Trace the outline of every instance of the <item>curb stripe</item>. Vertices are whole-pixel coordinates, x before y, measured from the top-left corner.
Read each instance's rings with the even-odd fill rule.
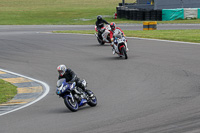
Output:
[[[25,78],[20,77],[16,78],[4,78],[2,79],[13,84],[16,83],[20,83],[29,82],[33,82],[30,80]]]
[[[0,79],[2,79],[13,84],[13,85],[17,86],[18,93],[16,94],[14,98],[6,103],[0,104],[0,116],[13,112],[31,105],[34,103],[35,103],[45,97],[49,92],[50,88],[47,84],[43,82],[26,76],[9,71],[5,70],[0,68]]]
[[[4,106],[5,107],[6,105],[13,106],[11,105],[21,104],[25,104],[29,102],[31,102],[31,100],[37,99],[35,98],[43,92],[43,90],[42,86],[39,86],[33,87],[33,84],[28,84],[25,82],[33,82],[33,81],[26,78],[20,77],[14,77],[16,78],[2,78],[2,80],[6,81],[18,87],[17,89],[17,93],[14,97],[14,98],[9,101],[5,102],[7,103],[0,104],[0,106]],[[4,75],[4,77],[7,76],[7,77],[11,77],[8,73],[2,72]],[[20,86],[19,83],[22,85],[27,86],[31,86],[29,87],[20,88],[17,86]]]
[[[0,74],[7,74],[5,72],[1,71],[0,70]]]
[[[9,101],[6,103],[0,105],[3,106],[9,106],[7,105],[11,106],[12,105],[25,104],[32,101],[33,100],[35,99],[14,99]]]
[[[17,88],[18,92],[18,94],[25,93],[33,93],[42,92],[43,90],[42,86],[37,86],[39,87],[29,87],[21,88]]]

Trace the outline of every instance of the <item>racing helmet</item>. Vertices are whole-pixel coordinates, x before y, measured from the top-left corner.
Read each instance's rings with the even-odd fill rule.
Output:
[[[98,22],[100,20],[102,20],[102,16],[100,15],[98,15],[97,18]]]
[[[111,22],[110,24],[111,30],[115,30],[115,26],[116,26],[114,22]]]
[[[59,76],[63,76],[65,73],[67,69],[65,65],[62,64],[58,66],[57,69],[57,70],[59,74]]]

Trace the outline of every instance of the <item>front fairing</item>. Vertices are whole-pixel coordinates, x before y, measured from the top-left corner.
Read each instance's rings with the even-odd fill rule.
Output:
[[[68,97],[72,99],[76,98],[74,96],[74,94],[76,94],[75,88],[76,84],[75,82],[70,82],[72,83],[68,82],[68,84],[65,79],[60,79],[59,81],[58,79],[57,85],[56,94],[63,98]],[[82,106],[84,106],[87,102],[86,96],[85,92],[84,92],[81,90],[78,91],[82,93],[80,94],[78,94],[80,99],[76,99],[78,100],[79,107]],[[87,86],[87,84],[85,80],[83,80],[82,83],[85,86]]]
[[[121,55],[121,49],[122,47],[126,47],[126,43],[125,45],[126,41],[125,37],[119,36],[115,36],[114,43],[114,48],[116,53],[120,55]]]
[[[71,92],[75,86],[77,84],[75,82],[67,83],[65,79],[63,79],[65,78],[61,79],[57,81],[57,85],[56,94],[62,96],[67,92]]]

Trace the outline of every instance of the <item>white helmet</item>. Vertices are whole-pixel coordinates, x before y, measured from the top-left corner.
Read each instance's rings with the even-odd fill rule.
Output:
[[[61,64],[63,65],[59,65],[57,68],[59,75],[62,76],[65,74],[66,69],[67,69],[65,65]]]

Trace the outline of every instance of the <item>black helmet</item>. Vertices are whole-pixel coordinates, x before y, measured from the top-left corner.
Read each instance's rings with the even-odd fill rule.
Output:
[[[102,20],[102,16],[100,15],[98,15],[97,18],[97,20]]]

